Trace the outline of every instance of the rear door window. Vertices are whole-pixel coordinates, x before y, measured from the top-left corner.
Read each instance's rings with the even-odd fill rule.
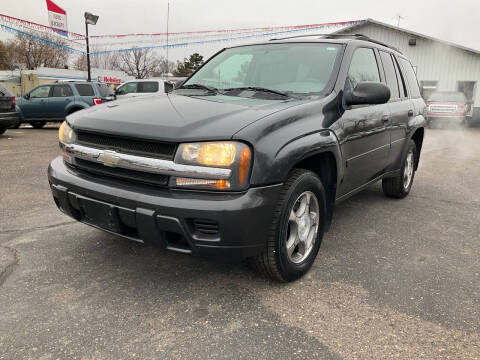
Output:
[[[94,91],[91,85],[92,84],[75,84],[75,86],[80,96],[94,96]]]
[[[371,81],[380,82],[380,76],[376,59],[373,49],[369,48],[359,48],[354,52],[348,73],[346,86],[348,91],[348,86],[352,91],[359,82],[367,81]]]
[[[137,92],[144,93],[153,93],[158,91],[159,90],[159,86],[158,82],[140,82],[138,85]]]
[[[383,65],[384,70],[387,84],[390,89],[391,93],[391,99],[399,99],[399,89],[396,72],[394,67],[393,60],[391,56],[388,52],[379,51]]]
[[[400,64],[401,62],[402,69],[407,79],[408,87],[410,91],[410,94],[412,98],[420,98],[421,96],[416,75],[410,62],[404,58],[400,58]]]
[[[52,87],[52,90],[49,97],[64,97],[73,96],[73,94],[72,90],[69,85],[56,85]]]

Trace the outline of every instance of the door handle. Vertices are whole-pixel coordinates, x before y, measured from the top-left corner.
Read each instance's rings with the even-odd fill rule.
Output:
[[[387,123],[389,120],[389,116],[387,115],[383,115],[381,119],[383,123]]]
[[[414,113],[413,110],[409,110],[408,112],[408,116],[411,117],[413,117]]]

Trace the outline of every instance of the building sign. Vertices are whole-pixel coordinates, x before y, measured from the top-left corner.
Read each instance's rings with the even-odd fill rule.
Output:
[[[61,8],[52,1],[50,0],[46,0],[47,7],[50,26],[58,33],[64,36],[68,36],[67,15],[66,11]]]
[[[98,82],[110,83],[117,84],[121,84],[122,80],[120,78],[105,76],[98,76],[97,78]]]

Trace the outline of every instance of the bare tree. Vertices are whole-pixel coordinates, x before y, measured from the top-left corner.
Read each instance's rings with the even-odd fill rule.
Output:
[[[41,66],[56,68],[63,68],[67,66],[70,54],[66,49],[59,46],[54,46],[31,38],[26,36],[17,35],[11,43],[12,45],[12,56],[14,61],[25,65],[27,69],[32,69]],[[60,45],[66,45],[64,40],[48,35],[42,34],[42,37]]]
[[[118,69],[123,71],[129,75],[139,79],[147,78],[158,72],[160,60],[156,55],[151,49],[137,49],[127,52],[119,53],[118,58]]]
[[[158,68],[156,70],[152,75],[154,77],[158,77],[165,76],[176,71],[176,66],[175,62],[171,61],[169,61],[167,66],[167,61],[165,57],[160,57],[159,60]]]
[[[14,55],[13,43],[11,42],[4,41],[0,41],[0,70],[11,70],[15,62]]]
[[[87,69],[87,63],[86,56],[80,55],[75,59],[73,63],[73,67],[75,70],[79,70],[86,71]]]
[[[93,54],[90,57],[91,62],[91,66],[95,68],[106,69],[119,69],[119,54],[113,52],[107,53]],[[99,48],[95,46],[91,48],[91,52],[93,53],[100,50]]]

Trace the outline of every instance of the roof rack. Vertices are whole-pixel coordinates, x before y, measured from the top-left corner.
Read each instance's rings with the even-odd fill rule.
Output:
[[[378,44],[392,49],[400,53],[399,49],[376,40],[372,39],[366,35],[360,34],[338,34],[332,33],[334,34],[316,34],[298,35],[280,38],[269,39],[269,41],[285,40],[290,39],[296,38],[311,37],[317,37],[325,39],[331,39],[352,38],[358,40],[366,41]]]

